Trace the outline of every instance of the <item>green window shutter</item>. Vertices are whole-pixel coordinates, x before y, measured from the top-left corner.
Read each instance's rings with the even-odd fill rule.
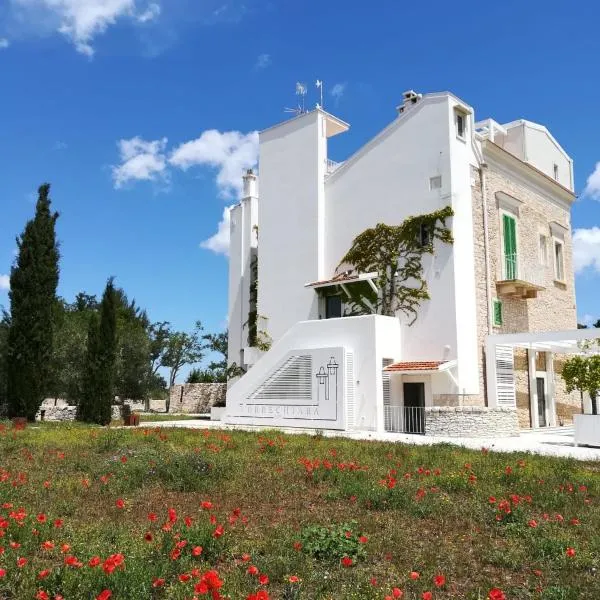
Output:
[[[503,324],[503,310],[502,302],[498,300],[493,300],[493,321],[494,325],[499,326]]]
[[[517,254],[516,231],[516,222],[514,218],[503,213],[503,228],[504,248],[505,270],[505,278],[508,280],[512,280],[517,278]]]

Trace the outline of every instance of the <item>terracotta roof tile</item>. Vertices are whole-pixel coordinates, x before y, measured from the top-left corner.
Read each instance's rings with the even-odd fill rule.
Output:
[[[438,370],[440,366],[446,363],[448,361],[416,361],[410,362],[400,362],[392,364],[384,368],[384,371],[390,372],[399,371],[429,371]]]

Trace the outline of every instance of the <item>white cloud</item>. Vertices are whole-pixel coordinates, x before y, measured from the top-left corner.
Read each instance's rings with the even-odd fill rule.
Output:
[[[587,180],[585,189],[584,190],[584,195],[594,199],[600,201],[600,162],[597,162],[594,171],[590,175]]]
[[[193,166],[208,166],[218,169],[216,182],[221,197],[226,198],[239,197],[242,187],[242,177],[244,170],[256,166],[258,155],[258,132],[254,131],[246,134],[237,131],[221,132],[214,130],[207,130],[196,139],[182,144],[173,151],[169,159],[170,164],[185,171]]]
[[[264,69],[271,65],[272,61],[270,54],[266,53],[264,53],[259,55],[256,61],[255,65],[255,69],[259,70]]]
[[[218,224],[217,233],[201,243],[200,247],[210,250],[218,254],[229,255],[230,235],[230,213],[232,206],[224,208],[222,219]]]
[[[128,140],[123,139],[118,142],[121,161],[120,165],[111,167],[115,188],[121,188],[125,184],[131,181],[153,181],[164,180],[167,176],[167,165],[165,153],[167,138],[153,141],[146,141],[137,136]]]
[[[8,39],[4,38],[0,38],[0,49],[5,49],[9,47],[10,43]]]
[[[154,19],[160,14],[160,6],[155,3],[140,2],[136,0],[11,0],[14,7],[19,10],[32,26],[38,25],[43,29],[47,29],[51,22],[53,29],[68,38],[79,52],[90,57],[95,53],[92,44],[95,37],[103,33],[111,26],[120,20],[128,20],[143,23]]]
[[[600,273],[600,227],[596,226],[588,229],[576,229],[573,234],[573,255],[575,272],[578,274],[589,267]]]
[[[330,94],[334,99],[337,105],[345,93],[347,87],[347,83],[345,82],[343,83],[337,83],[331,88]]]
[[[9,290],[10,288],[10,275],[0,274],[0,290]]]
[[[67,149],[68,147],[67,143],[59,140],[57,141],[56,141],[53,147],[54,150],[57,151],[61,151]]]

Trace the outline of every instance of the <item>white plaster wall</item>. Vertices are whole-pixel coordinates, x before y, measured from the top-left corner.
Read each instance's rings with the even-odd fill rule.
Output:
[[[243,284],[242,273],[242,225],[243,217],[241,204],[236,206],[231,210],[230,231],[229,272],[228,305],[228,364],[235,363],[239,365],[241,358],[241,350],[243,346],[242,335],[243,324],[245,320],[242,315],[242,288]]]
[[[315,111],[291,120],[260,134],[260,163],[261,181],[259,218],[258,314],[265,318],[263,326],[275,342],[296,322],[318,317],[317,297],[313,289],[305,289],[304,284],[319,279],[319,258],[323,233],[320,229],[318,215],[322,211],[324,170],[326,157],[326,143],[322,113]]]
[[[397,360],[401,353],[401,343],[400,324],[396,318],[374,315],[335,319],[306,321],[297,323],[261,358],[249,372],[228,389],[227,396],[227,404],[231,407],[240,402],[268,377],[290,350],[305,350],[318,348],[341,347],[354,354],[355,396],[357,421],[356,428],[366,430],[382,430],[383,426],[382,403],[381,358],[387,357]],[[310,422],[304,424],[299,421],[298,426],[311,426]],[[227,422],[227,413],[224,419]]]
[[[325,184],[326,200],[325,206],[326,224],[325,269],[329,275],[333,274],[341,258],[350,247],[355,236],[378,223],[399,224],[409,216],[431,212],[451,204],[458,215],[448,224],[454,226],[455,246],[438,245],[436,257],[425,257],[423,263],[432,300],[422,303],[417,321],[409,328],[406,317],[402,316],[402,360],[459,359],[470,362],[459,373],[460,385],[475,394],[478,387],[476,349],[476,335],[470,179],[470,163],[474,160],[471,145],[456,140],[453,119],[454,100],[449,95],[425,98],[409,110],[327,179]],[[442,175],[442,189],[431,191],[429,186],[430,177]],[[455,276],[461,287],[455,285]]]
[[[558,165],[558,182],[569,189],[573,190],[572,169],[572,162],[545,132],[528,125],[524,128],[526,138],[525,142],[526,146],[526,160],[531,164],[554,180],[554,164]]]

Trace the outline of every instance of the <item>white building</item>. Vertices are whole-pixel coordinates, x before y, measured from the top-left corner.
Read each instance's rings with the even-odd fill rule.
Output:
[[[449,92],[420,95],[409,90],[390,125],[341,164],[328,159],[328,138],[347,132],[350,125],[319,108],[269,128],[260,134],[260,195],[257,176],[249,172],[244,178],[244,199],[232,210],[229,287],[229,360],[248,371],[228,389],[226,421],[236,423],[459,434],[485,432],[512,433],[518,427],[549,425],[570,419],[578,404],[562,390],[552,348],[498,354],[494,398],[486,398],[484,345],[489,334],[573,329],[576,323],[570,216],[573,199],[573,162],[545,127],[521,119],[502,126],[491,119],[476,123],[473,108]],[[431,298],[421,304],[415,323],[400,313],[394,317],[371,314],[344,318],[350,286],[367,286],[377,291],[378,274],[351,272],[340,262],[357,235],[377,224],[398,225],[411,216],[434,212],[448,206],[455,212],[450,222],[454,244],[435,243],[435,254],[423,256],[423,267]]]

